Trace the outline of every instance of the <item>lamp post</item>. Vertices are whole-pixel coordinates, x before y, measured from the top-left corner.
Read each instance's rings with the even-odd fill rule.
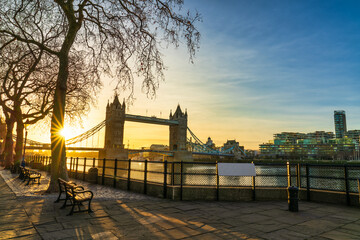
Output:
[[[23,167],[25,167],[25,155],[26,147],[27,133],[28,133],[27,131],[27,127],[29,124],[28,118],[24,124],[25,134],[24,142],[23,153],[23,155],[21,165]]]

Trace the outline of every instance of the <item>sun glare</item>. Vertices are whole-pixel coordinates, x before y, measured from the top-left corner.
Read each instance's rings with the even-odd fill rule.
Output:
[[[66,140],[71,138],[72,134],[71,129],[70,129],[66,127],[64,127],[60,132],[60,133]]]

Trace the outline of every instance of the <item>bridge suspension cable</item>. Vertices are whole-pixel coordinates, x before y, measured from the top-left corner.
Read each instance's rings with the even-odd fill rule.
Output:
[[[89,138],[101,130],[106,124],[106,120],[103,121],[89,130],[79,135],[65,141],[66,145],[72,145],[87,139]],[[28,145],[39,146],[45,145],[51,143],[45,143],[37,141],[31,139],[27,139],[27,143]],[[16,134],[13,134],[13,139],[16,140]]]
[[[106,120],[103,121],[94,127],[87,131],[77,136],[72,138],[65,141],[66,145],[72,145],[87,139],[95,134],[101,130],[106,124]]]

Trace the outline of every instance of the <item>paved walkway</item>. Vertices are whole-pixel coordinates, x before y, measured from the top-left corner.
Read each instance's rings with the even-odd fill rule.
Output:
[[[300,202],[300,212],[294,213],[287,211],[287,203],[283,201],[269,202],[220,202],[174,201],[149,197],[125,192],[122,198],[97,198],[96,193],[92,206],[94,213],[79,213],[72,216],[66,216],[70,209],[59,210],[61,203],[53,203],[55,195],[43,196],[34,194],[29,196],[16,196],[3,179],[9,182],[8,174],[0,170],[1,175],[6,177],[0,177],[0,239],[16,238],[21,239],[314,239],[318,240],[335,239],[360,239],[360,208],[305,202]],[[13,187],[17,183],[22,187],[22,182],[13,176],[12,181]],[[32,185],[27,187],[30,193],[39,186]],[[113,190],[108,188],[108,192]],[[25,190],[20,194],[24,194]]]

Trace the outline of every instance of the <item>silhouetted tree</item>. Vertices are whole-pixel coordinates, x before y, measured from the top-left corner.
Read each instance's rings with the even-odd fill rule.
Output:
[[[12,135],[14,123],[16,122],[16,132],[15,161],[20,161],[22,156],[24,123],[33,124],[49,115],[51,113],[58,69],[57,59],[40,49],[32,49],[26,44],[19,42],[12,42],[1,48],[0,55],[0,104],[5,114],[7,121],[7,149],[5,152],[5,166],[7,169],[12,162]],[[79,60],[73,56],[69,59],[72,63],[70,67],[69,81],[67,104],[65,110],[68,115],[78,118],[89,110],[89,104],[91,103],[99,84],[91,79],[87,79],[88,74],[84,71]]]
[[[49,191],[56,188],[56,179],[61,176],[66,178],[65,163],[65,145],[64,140],[59,133],[64,124],[64,111],[69,72],[69,57],[72,52],[77,52],[93,77],[99,79],[101,72],[118,78],[118,88],[133,88],[133,73],[143,78],[143,90],[150,95],[155,94],[159,79],[163,79],[163,72],[164,66],[158,44],[162,42],[178,46],[180,38],[185,39],[189,52],[191,61],[197,49],[200,35],[193,23],[199,19],[199,14],[192,15],[189,11],[185,12],[180,8],[184,5],[182,0],[155,0],[143,1],[121,0],[56,0],[52,1],[38,0],[16,0],[12,1],[0,0],[0,37],[6,38],[7,42],[16,41],[21,41],[37,47],[58,58],[59,68],[54,98],[54,104],[51,125],[52,168],[52,177]]]

